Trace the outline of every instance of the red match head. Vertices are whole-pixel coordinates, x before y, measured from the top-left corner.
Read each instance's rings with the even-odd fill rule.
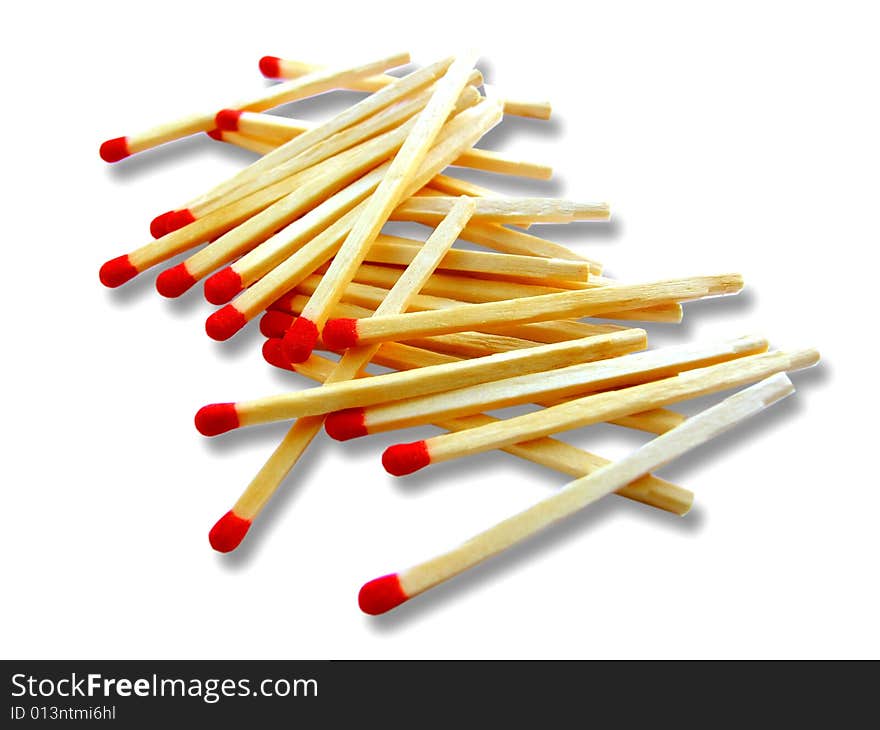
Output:
[[[357,320],[350,318],[337,318],[328,320],[323,329],[321,335],[324,343],[329,349],[336,350],[344,350],[354,346],[358,343],[357,324]]]
[[[139,272],[131,263],[127,254],[107,261],[101,267],[99,271],[99,276],[101,283],[108,287],[113,288],[120,286],[136,276]]]
[[[223,141],[223,131],[218,128],[209,130],[205,133],[211,138],[217,141]]]
[[[127,157],[131,154],[128,148],[126,137],[120,137],[107,140],[101,144],[99,151],[101,158],[108,163],[114,163]]]
[[[364,408],[351,408],[328,414],[324,421],[325,430],[334,440],[343,441],[363,436],[368,434],[365,422]]]
[[[238,131],[239,119],[242,113],[242,110],[228,109],[223,109],[215,115],[215,123],[218,129],[226,131]]]
[[[230,265],[205,279],[205,298],[212,304],[225,304],[229,301],[245,287],[240,277]]]
[[[268,310],[262,317],[260,321],[260,331],[265,337],[272,338],[281,338],[293,323],[294,319],[293,315],[283,312],[275,310]]]
[[[218,403],[204,406],[197,413],[195,417],[195,424],[198,431],[204,436],[213,436],[221,434],[239,427],[240,423],[234,403]]]
[[[362,586],[358,596],[359,607],[365,613],[372,615],[379,615],[392,609],[409,599],[401,586],[398,574],[389,574],[368,582]]]
[[[166,220],[166,234],[182,228],[194,222],[196,218],[188,208],[173,211]]]
[[[294,370],[291,364],[285,360],[282,351],[282,342],[280,338],[269,338],[263,345],[262,350],[262,354],[265,360],[270,364],[281,369],[290,370]]]
[[[150,229],[151,235],[155,238],[160,238],[168,232],[167,224],[169,219],[174,213],[176,211],[168,211],[155,217],[150,224]]]
[[[155,283],[157,291],[163,296],[171,298],[180,296],[192,287],[197,281],[188,271],[185,263],[180,263],[160,273],[157,278]]]
[[[425,441],[421,440],[412,443],[392,445],[383,452],[382,463],[387,472],[395,476],[403,476],[415,472],[431,463],[430,455]]]
[[[298,317],[285,334],[282,340],[282,353],[289,363],[305,362],[311,354],[318,340],[318,331],[316,325],[311,321],[302,317]]]
[[[213,549],[219,552],[227,553],[235,549],[241,542],[247,533],[252,523],[250,520],[243,519],[230,510],[216,523],[209,533],[209,540]]]
[[[231,337],[247,324],[247,319],[242,313],[230,304],[223,307],[212,314],[206,319],[205,328],[208,336],[217,341],[223,341]]]
[[[280,78],[280,58],[273,56],[263,56],[259,62],[259,67],[262,74],[268,78]]]

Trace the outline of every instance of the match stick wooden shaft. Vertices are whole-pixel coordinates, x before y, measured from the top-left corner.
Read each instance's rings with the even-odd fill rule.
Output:
[[[586,396],[536,412],[516,417],[463,434],[453,434],[428,439],[425,443],[431,464],[569,430],[655,408],[660,408],[685,400],[741,386],[770,376],[776,373],[811,366],[818,360],[818,354],[813,349],[789,353],[764,353],[683,373],[673,377],[615,391]]]
[[[552,405],[593,392],[611,390],[670,377],[678,373],[762,352],[767,349],[766,339],[755,337],[744,337],[729,341],[662,348],[590,363],[569,366],[541,373],[517,376],[435,394],[379,404],[364,409],[362,413],[365,430],[370,434],[396,429],[528,403]]]
[[[405,310],[411,297],[416,294],[457,237],[458,233],[473,213],[474,203],[471,199],[461,198],[427,241],[380,306],[380,311],[391,312]],[[300,418],[290,430],[285,438],[236,503],[233,510],[240,517],[251,520],[256,516],[279,486],[323,424],[323,417]],[[328,383],[341,382],[355,378],[376,353],[378,346],[369,346],[348,351],[326,377]]]
[[[389,57],[363,65],[341,70],[320,70],[267,89],[259,94],[233,104],[232,108],[253,111],[261,111],[333,89],[349,80],[370,76],[382,70],[409,63],[409,54],[396,54]],[[126,138],[129,155],[133,154],[200,131],[208,131],[214,127],[214,118],[218,109],[209,112],[192,114],[174,121],[162,124]]]
[[[607,203],[579,203],[564,200],[544,198],[499,198],[479,198],[474,218],[483,221],[517,223],[567,223],[575,221],[596,220],[607,220],[611,212]],[[456,198],[444,196],[436,197],[412,197],[402,202],[391,214],[391,220],[408,220],[431,223],[445,215]]]
[[[237,121],[238,127],[237,131],[246,136],[272,143],[277,146],[317,126],[314,122],[277,115],[252,112],[241,112]]]
[[[343,289],[352,279],[366,252],[387,220],[392,210],[407,193],[427,156],[464,87],[476,61],[477,54],[466,54],[454,61],[444,77],[437,82],[434,93],[427,105],[415,119],[415,123],[375,192],[367,201],[365,209],[355,222],[345,241],[334,258],[328,273],[312,297],[302,316],[319,329],[323,326],[329,307],[339,300]],[[428,179],[440,171],[431,169]],[[417,188],[425,184],[420,179]]]
[[[614,491],[713,438],[793,392],[793,387],[785,375],[779,374],[728,398],[719,404],[696,415],[666,434],[657,437],[631,455],[572,482],[556,493],[472,538],[457,548],[398,574],[399,585],[406,597],[412,597],[515,545],[560,520],[571,515]]]
[[[535,179],[548,180],[552,178],[552,167],[527,161],[512,159],[501,153],[494,151],[475,148],[464,153],[452,164],[459,166],[500,174],[517,176]]]
[[[525,443],[508,446],[505,451],[525,460],[544,466],[572,477],[582,477],[611,462],[604,458],[552,438],[542,438]],[[652,475],[646,475],[617,490],[618,495],[679,515],[687,514],[693,502],[693,493],[677,485]],[[325,382],[336,364],[332,361],[314,354],[306,361],[295,365],[296,372],[319,382]],[[499,420],[484,414],[476,414],[469,416],[443,420],[433,424],[447,431],[456,432],[492,423]],[[401,367],[401,360],[396,356],[384,357],[387,348],[394,347],[394,343],[383,343],[373,360],[379,364],[391,367]]]
[[[686,301],[719,294],[734,293],[743,287],[739,275],[722,276],[672,280],[647,284],[610,286],[587,290],[556,293],[515,300],[463,305],[442,310],[371,318],[357,323],[357,343],[363,344],[474,329],[482,325],[540,322],[546,320],[599,315],[611,311],[623,311],[652,304]]]
[[[538,372],[570,364],[611,357],[644,348],[646,344],[645,330],[632,329],[583,339],[503,353],[416,371],[386,374],[366,381],[351,381],[236,403],[239,425],[246,426],[272,421],[325,413],[352,407],[362,407],[381,402],[431,393],[502,378],[510,374]]]

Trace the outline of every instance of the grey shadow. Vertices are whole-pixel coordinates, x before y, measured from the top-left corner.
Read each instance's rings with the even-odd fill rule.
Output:
[[[536,224],[531,227],[528,232],[540,237],[563,244],[572,243],[579,243],[592,244],[596,242],[615,242],[621,239],[625,228],[622,217],[613,215],[608,221],[578,221],[566,224]]]
[[[478,586],[488,589],[508,571],[525,561],[533,559],[561,546],[575,535],[590,529],[611,515],[620,515],[657,522],[688,535],[694,536],[704,529],[706,519],[702,510],[696,507],[683,519],[622,498],[605,499],[526,541],[407,602],[385,614],[364,619],[370,631],[379,634],[393,633],[432,614]]]
[[[536,119],[511,115],[505,115],[502,122],[487,132],[481,139],[480,146],[495,149],[507,144],[512,138],[518,135],[536,135],[551,140],[557,140],[561,138],[565,130],[564,122],[558,115],[552,114],[549,120]]]
[[[174,163],[193,160],[207,152],[212,147],[225,147],[239,151],[244,151],[227,144],[218,143],[206,135],[201,133],[170,142],[134,155],[112,164],[102,163],[107,166],[107,175],[117,181],[124,181],[154,172],[159,168]]]
[[[260,350],[265,339],[259,330],[259,317],[249,322],[244,328],[225,341],[212,342],[214,354],[220,359],[227,360],[238,359],[256,350]],[[207,336],[202,329],[203,337]]]

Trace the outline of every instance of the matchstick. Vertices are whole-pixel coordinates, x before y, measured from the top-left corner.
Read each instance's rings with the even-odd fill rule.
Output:
[[[484,221],[518,224],[523,223],[569,223],[574,221],[607,220],[610,216],[610,209],[607,203],[583,203],[547,198],[478,198],[478,206],[473,218]],[[436,197],[412,197],[402,202],[391,214],[391,220],[406,220],[432,223],[446,214],[456,198],[444,196]]]
[[[218,551],[227,552],[238,546],[256,517],[277,489],[323,424],[323,416],[313,416],[297,420],[280,444],[234,505],[215,525],[209,533],[210,544]],[[417,293],[455,239],[474,211],[474,202],[463,196],[428,240],[380,306],[380,311],[405,311],[410,298]],[[330,383],[348,381],[356,377],[378,351],[378,345],[348,351],[325,379]]]
[[[575,363],[607,358],[642,349],[646,346],[646,334],[643,330],[633,329],[577,340],[504,353],[408,372],[390,373],[364,381],[350,381],[248,401],[212,404],[201,408],[196,416],[196,427],[203,435],[212,436],[240,427],[370,405],[386,401],[434,393],[523,373],[538,372]]]
[[[228,131],[216,128],[207,132],[208,136],[217,141],[223,142],[249,151],[261,156],[267,154],[278,146],[267,141],[232,131]],[[176,216],[176,211],[171,211],[171,215],[174,216],[169,223],[173,227]],[[190,211],[190,215],[194,218],[200,217]],[[222,205],[218,205],[215,207],[222,207]],[[205,209],[205,213],[210,212]]]
[[[259,62],[259,67],[262,74],[268,78],[293,79],[323,67],[296,60],[284,59],[274,56],[263,56]],[[528,102],[508,99],[498,96],[503,105],[504,113],[509,115],[546,120],[550,119],[552,110],[550,102]],[[385,74],[379,74],[366,79],[356,79],[346,83],[345,88],[360,91],[374,91],[394,82],[396,77]]]
[[[528,403],[542,404],[570,399],[590,393],[620,388],[670,377],[679,373],[765,351],[768,341],[757,337],[743,337],[723,342],[669,347],[589,363],[572,365],[544,372],[515,376],[425,396],[408,398],[330,414],[325,421],[325,429],[334,439],[345,440],[371,434]]]
[[[224,319],[223,326],[214,328],[217,336],[230,337],[279,296],[288,291],[317,267],[335,255],[346,236],[351,233],[357,220],[366,211],[369,201],[365,200],[336,223],[296,251],[303,234],[303,228],[328,211],[331,217],[338,215],[338,199],[331,198],[228,268],[220,271],[206,283],[206,297],[209,283],[224,293],[234,293],[254,279],[259,279],[231,303],[216,313],[216,320]],[[445,125],[406,193],[417,191],[463,149],[471,145],[499,120],[498,106],[480,104],[458,114]],[[358,184],[380,184],[390,172],[392,163],[368,173]]]
[[[568,484],[558,492],[472,538],[455,549],[401,572],[387,575],[369,582],[361,588],[358,599],[360,607],[364,612],[373,615],[380,614],[529,538],[547,527],[575,513],[641,476],[666,464],[694,448],[725,432],[730,428],[792,393],[794,389],[789,379],[780,373],[725,399],[720,403],[692,417],[673,430],[654,439],[628,456]]]
[[[271,114],[228,109],[217,113],[215,120],[220,131],[237,132],[245,136],[272,143],[277,146],[288,141],[318,125],[314,122]]]
[[[374,317],[367,320],[330,320],[324,328],[323,339],[330,347],[342,349],[361,344],[448,333],[477,328],[482,325],[538,322],[544,320],[600,315],[604,312],[624,310],[654,304],[685,301],[704,297],[738,292],[743,287],[740,275],[722,275],[656,282],[647,284],[610,286],[535,296],[515,300],[463,305],[439,311],[409,313],[384,317]]]
[[[359,216],[335,257],[328,271],[306,308],[285,336],[283,343],[285,354],[293,363],[305,360],[313,349],[330,307],[340,299],[341,292],[350,281],[391,212],[405,195],[439,134],[456,101],[464,88],[477,57],[476,53],[467,53],[455,60],[443,78],[436,84],[434,93],[427,105],[415,119],[415,123],[375,192],[367,201],[364,211]]]
[[[790,353],[765,353],[682,373],[673,377],[605,393],[590,395],[541,410],[464,433],[440,436],[421,441],[388,447],[383,455],[383,464],[388,472],[398,476],[411,473],[431,464],[589,425],[751,383],[779,372],[809,367],[817,362],[819,355],[815,350],[803,350]]]
[[[521,458],[576,478],[584,476],[611,462],[601,457],[552,438],[544,438],[507,447],[503,450]],[[693,502],[692,492],[653,475],[646,475],[617,490],[618,495],[682,516],[689,511]],[[308,360],[295,366],[296,372],[320,383],[325,382],[337,363],[314,354]],[[433,425],[448,431],[459,431],[499,420],[484,414],[476,414],[462,418],[446,419]],[[382,356],[392,349],[410,349],[391,343],[381,345],[373,359],[375,363],[397,368],[401,361],[394,355]],[[362,374],[366,377],[373,377],[368,374]]]
[[[409,344],[418,341],[410,341],[406,343],[382,343],[374,358],[377,364],[397,370],[408,370],[462,361],[460,357]],[[685,419],[684,415],[665,409],[654,409],[616,419],[610,419],[608,423],[655,434],[664,433],[679,424]],[[271,338],[264,343],[262,353],[265,360],[271,365],[278,368],[308,375],[311,361],[318,356],[313,354],[305,363],[292,364],[288,362],[281,353],[280,339]],[[471,416],[449,420],[449,422],[470,422]],[[508,351],[503,349],[497,352]]]
[[[319,70],[290,81],[266,89],[259,94],[229,106],[250,111],[261,111],[336,88],[350,79],[368,77],[386,69],[409,63],[410,58],[408,52],[391,56],[370,63],[341,70]],[[194,114],[157,126],[138,134],[106,140],[100,147],[100,156],[107,162],[115,162],[164,143],[196,133],[211,130],[215,125],[216,109],[210,112]]]
[[[452,165],[466,167],[499,174],[523,177],[542,180],[550,180],[553,174],[552,167],[527,161],[513,160],[501,153],[494,151],[475,148],[462,154]]]

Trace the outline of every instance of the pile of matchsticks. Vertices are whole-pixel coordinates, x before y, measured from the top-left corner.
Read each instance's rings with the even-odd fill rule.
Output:
[[[505,197],[445,173],[447,166],[471,167],[499,174],[547,179],[551,169],[473,146],[508,114],[549,119],[550,104],[509,101],[495,91],[484,97],[476,54],[465,52],[398,77],[384,72],[409,63],[405,53],[342,70],[264,56],[259,67],[267,77],[286,79],[247,100],[103,143],[100,155],[109,163],[198,131],[258,153],[257,160],[211,190],[152,220],[154,241],[104,264],[99,274],[103,284],[113,288],[183,252],[194,250],[186,260],[159,273],[155,286],[163,296],[178,297],[203,278],[205,298],[220,307],[205,321],[208,336],[225,341],[259,315],[266,361],[316,380],[319,386],[251,401],[206,405],[195,416],[196,427],[206,437],[269,421],[293,421],[290,430],[233,506],[210,531],[210,544],[221,553],[233,550],[321,428],[339,440],[429,423],[449,433],[387,448],[381,459],[387,472],[400,477],[435,463],[499,448],[575,479],[554,495],[433,560],[365,584],[358,597],[361,608],[372,615],[384,612],[612,492],[683,516],[691,506],[694,494],[650,472],[793,391],[785,372],[816,364],[817,351],[770,352],[760,336],[648,350],[645,330],[591,319],[678,322],[683,302],[739,292],[743,278],[731,273],[624,285],[602,276],[600,263],[525,230],[532,224],[608,220],[608,205],[554,199]],[[615,464],[551,436],[604,421],[656,435],[648,444]],[[325,122],[312,123],[264,113],[271,108],[335,89],[366,91],[368,95]],[[743,386],[750,386],[690,419],[666,408],[676,402]],[[381,233],[388,220],[414,221],[432,229],[425,242]],[[530,403],[537,409],[513,418],[492,417],[486,411]],[[369,376],[363,369],[372,362],[397,372]],[[458,238],[492,251],[451,248]],[[315,349],[342,355],[337,359],[315,354]]]

